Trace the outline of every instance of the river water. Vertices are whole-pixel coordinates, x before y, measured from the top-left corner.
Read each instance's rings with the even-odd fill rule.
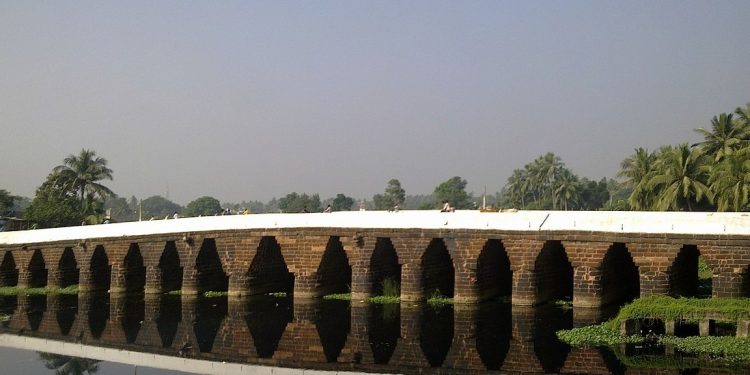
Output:
[[[477,373],[490,371],[502,373],[653,374],[750,373],[750,369],[716,368],[722,366],[703,358],[687,356],[660,348],[572,348],[557,340],[555,331],[590,324],[607,317],[608,312],[551,305],[532,308],[497,302],[468,306],[409,304],[374,305],[356,302],[319,300],[294,303],[291,298],[266,296],[238,300],[221,297],[140,296],[118,297],[106,295],[3,296],[0,301],[0,373],[45,374],[83,374],[85,369],[97,370],[99,374],[264,373],[308,373],[312,370],[329,372],[424,373]]]

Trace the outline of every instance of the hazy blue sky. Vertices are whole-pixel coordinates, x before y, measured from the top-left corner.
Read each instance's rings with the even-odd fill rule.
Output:
[[[498,191],[514,169],[549,151],[557,153],[576,174],[596,179],[615,176],[620,161],[640,146],[649,148],[699,140],[691,129],[709,126],[711,116],[750,102],[750,1],[488,1],[295,1],[239,2],[221,1],[0,1],[0,188],[30,197],[52,169],[67,155],[89,147],[108,159],[116,179],[108,184],[120,195],[145,197],[170,192],[170,198],[182,204],[205,194],[224,201],[265,200],[292,192],[318,192],[323,199],[340,192],[359,198],[383,191],[389,178],[399,178],[408,194],[431,193],[436,185],[456,174],[468,180],[471,191]]]

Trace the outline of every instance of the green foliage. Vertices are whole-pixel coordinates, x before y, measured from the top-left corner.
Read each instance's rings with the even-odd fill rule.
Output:
[[[395,280],[395,278],[387,277],[382,280],[381,284],[382,288],[382,296],[393,296],[397,297],[400,296],[400,285],[399,281]]]
[[[336,294],[331,294],[323,296],[324,301],[325,300],[347,300],[347,301],[351,300],[351,293],[340,293]]]
[[[377,194],[373,196],[373,202],[376,210],[391,210],[396,205],[402,205],[406,199],[405,190],[401,186],[399,179],[390,179],[386,187],[384,194]]]
[[[472,197],[465,190],[467,183],[467,181],[458,176],[454,176],[438,185],[435,189],[433,195],[437,204],[445,201],[449,202],[451,206],[457,209],[466,209],[472,207]]]
[[[641,337],[633,335],[629,336],[621,336],[617,331],[606,328],[604,325],[593,325],[567,330],[561,330],[557,332],[557,337],[563,342],[573,346],[613,346],[621,344],[635,343],[639,343],[645,340]]]
[[[653,208],[657,210],[685,210],[692,211],[701,204],[708,205],[712,204],[714,195],[707,184],[710,168],[708,164],[708,158],[700,148],[690,149],[687,144],[681,144],[675,147],[662,147],[657,155],[657,159],[654,164],[654,169],[649,176],[648,188],[656,193]]]
[[[283,212],[292,213],[298,213],[306,211],[310,212],[316,212],[320,211],[321,202],[318,194],[308,195],[306,193],[299,195],[296,191],[288,194],[283,198],[279,199],[278,206]]]
[[[748,338],[706,336],[702,337],[701,336],[680,338],[671,336],[664,336],[659,339],[660,343],[673,346],[676,349],[686,353],[702,355],[706,355],[712,358],[716,358],[732,362],[750,363],[750,339]]]
[[[77,192],[80,200],[80,211],[84,217],[89,215],[96,214],[96,209],[101,207],[102,202],[109,196],[114,196],[114,193],[107,187],[98,182],[105,179],[112,180],[113,171],[107,167],[107,159],[98,156],[94,150],[82,149],[77,156],[72,154],[63,159],[63,164],[56,167],[53,170],[63,184]]]
[[[123,197],[114,196],[107,198],[104,202],[104,210],[109,212],[112,220],[116,222],[126,222],[138,220],[138,210],[139,208],[137,199],[133,197],[129,200]]]
[[[0,296],[30,295],[64,294],[68,295],[79,294],[79,285],[72,285],[64,288],[45,287],[37,288],[21,288],[14,286],[0,287]]]
[[[76,191],[57,174],[53,172],[49,175],[44,183],[37,189],[36,194],[30,205],[26,210],[24,214],[24,218],[35,224],[40,228],[50,228],[80,225],[83,218],[80,208],[80,204],[76,196]]]
[[[438,306],[448,304],[453,304],[454,302],[453,298],[447,297],[442,294],[439,289],[434,289],[426,301],[428,305],[434,306]]]
[[[180,290],[173,290],[168,292],[165,294],[172,296],[180,296],[182,295],[182,291]]]
[[[144,221],[152,217],[158,219],[160,218],[171,217],[174,212],[181,212],[183,207],[161,196],[152,196],[141,201],[141,205]]]
[[[343,194],[339,192],[333,200],[331,204],[333,210],[338,211],[347,211],[351,210],[351,209],[354,204],[354,199]]]
[[[665,320],[681,320],[698,321],[710,315],[715,318],[718,314],[728,321],[736,321],[742,317],[750,317],[750,299],[711,298],[707,299],[683,298],[674,298],[666,296],[650,296],[644,298],[640,298],[621,308],[617,316],[605,323],[607,327],[613,330],[619,329],[620,322],[630,319],[651,318],[659,318]]]
[[[3,189],[0,189],[0,216],[14,216],[13,214],[7,215],[10,211],[13,211],[14,205],[14,201],[17,197],[12,196],[9,192]]]
[[[378,304],[396,304],[400,303],[400,297],[398,296],[374,296],[367,299],[368,302]]]
[[[226,291],[207,291],[202,294],[204,295],[202,296],[211,298],[214,297],[223,297],[228,296],[228,292]]]
[[[213,216],[220,212],[222,208],[219,200],[209,196],[204,196],[190,202],[187,206],[183,213],[188,217],[209,216]]]
[[[287,297],[287,293],[285,292],[272,292],[274,293],[269,293],[270,296],[281,298],[283,297]]]

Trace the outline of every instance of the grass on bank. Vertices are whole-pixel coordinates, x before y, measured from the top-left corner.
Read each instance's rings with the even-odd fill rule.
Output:
[[[20,288],[16,286],[8,287],[0,287],[0,296],[32,295],[62,294],[79,294],[79,289],[78,285],[71,285],[64,288],[51,287],[31,288]]]
[[[603,324],[558,331],[557,335],[560,340],[572,346],[615,346],[621,344],[633,344],[645,342],[646,338],[637,335],[621,336],[619,332],[620,323],[629,319],[649,319],[698,321],[707,317],[715,318],[721,316],[728,321],[736,321],[740,318],[750,318],[750,299],[702,299],[674,298],[663,296],[653,296],[636,300],[620,309],[618,315]],[[672,336],[652,337],[658,344],[669,345],[685,353],[703,355],[730,363],[750,363],[750,338],[740,338],[728,336],[713,336],[680,338]]]

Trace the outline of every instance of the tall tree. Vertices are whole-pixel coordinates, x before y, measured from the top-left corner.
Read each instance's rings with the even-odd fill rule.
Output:
[[[438,203],[440,202],[447,201],[454,207],[458,209],[463,209],[470,208],[471,204],[471,196],[465,190],[467,183],[467,181],[458,176],[454,176],[438,185],[434,191],[434,196]]]
[[[0,216],[5,215],[13,211],[15,197],[7,191],[3,189],[0,189]]]
[[[712,168],[709,180],[710,187],[716,195],[715,199],[718,211],[745,211],[750,209],[750,147],[744,147],[729,155],[725,156],[719,164]]]
[[[658,193],[654,208],[658,210],[684,210],[692,211],[701,204],[710,205],[713,201],[714,194],[707,185],[708,176],[710,168],[707,163],[707,158],[700,148],[691,148],[686,144],[681,144],[675,147],[663,147],[657,157],[654,168],[654,172],[648,185]]]
[[[187,206],[183,213],[188,217],[209,216],[213,216],[220,212],[222,208],[220,202],[215,198],[208,196],[204,196],[191,201]]]
[[[742,121],[737,121],[733,119],[733,114],[720,113],[720,115],[714,116],[711,122],[711,131],[702,128],[694,129],[699,133],[704,136],[705,141],[697,143],[692,146],[701,146],[706,154],[712,156],[715,161],[720,161],[725,157],[732,154],[736,150],[741,147],[747,142],[749,129],[744,125]],[[738,107],[738,112],[742,114],[742,110]]]
[[[401,205],[405,200],[405,190],[401,186],[399,179],[390,179],[386,187],[384,194],[377,194],[373,196],[373,201],[376,209],[381,210],[391,210],[396,204]]]
[[[41,228],[49,228],[80,225],[85,215],[80,211],[79,202],[77,198],[77,193],[69,184],[63,183],[65,182],[54,172],[49,175],[44,183],[36,190],[36,194],[31,203],[24,213],[24,218],[35,224]]]
[[[144,218],[151,217],[160,218],[170,216],[175,212],[181,212],[183,207],[161,196],[152,196],[143,200],[141,204]]]
[[[81,212],[85,213],[91,208],[86,203],[86,194],[90,194],[94,198],[103,199],[114,194],[111,190],[98,182],[107,179],[112,181],[112,170],[107,167],[107,159],[98,156],[94,150],[82,149],[78,155],[70,155],[63,160],[63,164],[56,167],[53,170],[62,181],[71,186],[77,191],[80,198],[80,208]]]
[[[333,210],[340,211],[349,211],[354,204],[354,199],[343,194],[339,192],[336,196],[331,203]]]
[[[305,193],[301,195],[293,191],[283,198],[279,199],[278,206],[283,212],[295,213],[303,212],[306,210],[309,212],[315,212],[320,211],[321,202],[318,194],[309,195]]]
[[[569,204],[571,205],[579,203],[581,184],[577,176],[575,175],[567,169],[563,169],[558,175],[555,180],[554,189],[553,193],[556,197],[556,201],[561,203],[562,206],[567,212]]]
[[[632,192],[628,200],[631,207],[636,210],[647,210],[652,209],[654,196],[651,189],[648,185],[649,177],[653,170],[656,159],[656,153],[653,152],[649,153],[645,148],[636,148],[634,154],[623,160],[620,165],[619,177],[625,178],[624,183],[632,188]]]

